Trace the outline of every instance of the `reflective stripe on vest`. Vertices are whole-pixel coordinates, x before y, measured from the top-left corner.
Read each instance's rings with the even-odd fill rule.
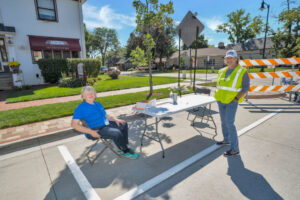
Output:
[[[239,92],[243,89],[242,88],[236,89],[236,88],[221,86],[217,86],[217,89],[227,90],[228,91]]]
[[[243,89],[240,89],[242,88],[236,89],[236,85],[241,72],[243,68],[244,67],[240,67],[237,73],[236,74],[235,78],[231,87],[219,86],[217,86],[217,89],[220,89],[230,91],[239,92]],[[221,76],[217,78],[219,79],[218,81],[218,85],[220,85],[220,81],[223,74],[225,70],[225,68],[221,71],[220,75]]]

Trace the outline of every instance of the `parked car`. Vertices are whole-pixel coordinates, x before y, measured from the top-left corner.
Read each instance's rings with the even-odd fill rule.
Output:
[[[116,67],[109,67],[108,71],[115,71],[119,69]]]
[[[108,71],[108,68],[105,66],[101,66],[100,71],[104,72],[104,73]]]

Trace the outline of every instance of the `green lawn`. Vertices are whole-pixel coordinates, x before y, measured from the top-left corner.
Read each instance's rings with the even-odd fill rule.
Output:
[[[26,90],[14,92],[9,95],[5,103],[13,103],[18,102],[35,100],[66,96],[77,95],[81,93],[81,87],[77,88],[61,88],[57,86],[53,86],[45,88],[34,90]],[[134,88],[140,87],[149,86],[149,77],[125,76],[119,76],[119,79],[114,80],[110,79],[107,75],[99,75],[103,79],[96,82],[94,86],[95,90],[98,92],[110,91],[123,89]],[[153,77],[153,85],[158,85],[172,83],[178,82],[176,78],[160,77]]]
[[[41,121],[72,115],[74,110],[82,101],[78,100],[64,103],[59,103],[19,109],[3,111],[0,112],[0,129],[36,122]],[[148,91],[144,91],[142,92],[125,94],[103,97],[97,98],[97,101],[103,105],[105,109],[111,108],[133,104],[138,101],[145,100],[148,94]],[[155,96],[151,96],[153,98],[159,99],[168,97],[170,92],[167,88],[163,89],[154,90]],[[186,92],[187,94],[192,92]]]

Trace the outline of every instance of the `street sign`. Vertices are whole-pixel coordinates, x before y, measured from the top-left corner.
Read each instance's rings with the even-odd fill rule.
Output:
[[[188,12],[183,19],[179,25],[176,29],[176,32],[180,37],[186,46],[188,47],[196,40],[196,36],[197,28],[198,26],[198,35],[204,28],[204,26],[191,11],[188,11]]]

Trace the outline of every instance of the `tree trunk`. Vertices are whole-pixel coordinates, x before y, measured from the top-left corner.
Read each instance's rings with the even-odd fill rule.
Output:
[[[150,90],[148,95],[147,97],[147,101],[152,95],[153,90],[152,75],[152,68],[150,59],[149,54],[150,54],[149,50],[147,50],[148,52],[147,51],[148,58],[148,62],[149,76],[149,82]]]

